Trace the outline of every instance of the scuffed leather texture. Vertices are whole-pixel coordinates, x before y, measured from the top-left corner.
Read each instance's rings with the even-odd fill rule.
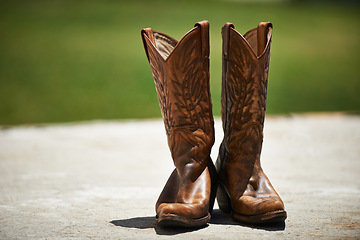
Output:
[[[219,155],[216,165],[218,173],[219,183],[225,190],[231,201],[231,206],[226,206],[226,202],[218,198],[220,208],[231,209],[235,214],[249,216],[265,214],[284,210],[283,202],[272,186],[269,180],[263,171],[260,164],[260,156],[263,138],[263,130],[266,107],[267,88],[270,53],[270,47],[272,35],[272,23],[260,23],[257,28],[250,30],[243,36],[236,31],[233,24],[227,22],[222,29],[223,41],[222,111],[224,138],[220,147]]]
[[[148,28],[142,30],[142,37],[146,54],[150,63],[168,140],[168,143],[176,169],[172,173],[161,194],[156,205],[157,217],[167,214],[173,214],[192,219],[202,218],[208,214],[211,207],[209,202],[212,189],[211,175],[215,174],[215,169],[210,158],[210,153],[214,140],[214,126],[209,85],[209,25],[207,21],[203,21],[196,24],[179,42],[167,35]]]

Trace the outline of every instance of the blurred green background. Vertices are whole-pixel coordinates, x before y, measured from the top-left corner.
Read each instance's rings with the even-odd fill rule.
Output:
[[[231,0],[189,1],[158,0],[100,1],[66,1],[62,0],[44,1],[19,1],[1,1],[0,6],[0,125],[74,121],[98,119],[152,118],[161,116],[150,68],[145,55],[140,35],[140,29],[147,27],[166,33],[179,40],[198,21],[206,19],[210,22],[210,70],[211,86],[214,114],[220,116],[221,68],[221,28],[226,21],[233,22],[237,30],[243,34],[261,21],[271,21],[274,26],[269,78],[267,111],[271,114],[284,114],[297,112],[350,111],[358,112],[360,108],[360,78],[358,73],[360,51],[359,4],[348,1],[339,2],[283,1],[256,2]]]

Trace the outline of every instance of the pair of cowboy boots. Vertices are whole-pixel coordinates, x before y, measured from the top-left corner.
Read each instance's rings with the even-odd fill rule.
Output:
[[[163,118],[170,150],[176,168],[170,176],[156,203],[156,223],[161,226],[194,227],[205,225],[210,221],[210,216],[216,195],[220,209],[231,214],[236,221],[254,224],[283,221],[287,218],[283,203],[260,166],[260,155],[263,138],[263,127],[265,114],[268,72],[272,31],[272,24],[263,22],[243,36],[235,30],[231,23],[226,23],[222,29],[223,43],[222,108],[222,117],[224,136],[215,167],[210,157],[211,148],[214,143],[214,125],[209,84],[209,22],[200,21],[178,41],[163,33],[147,28],[141,31],[142,38],[146,54],[151,67]]]

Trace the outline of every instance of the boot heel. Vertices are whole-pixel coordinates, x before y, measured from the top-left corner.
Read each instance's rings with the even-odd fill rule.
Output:
[[[229,213],[231,212],[231,201],[224,187],[220,184],[218,184],[217,193],[216,195],[218,204],[220,209],[224,212]]]
[[[213,185],[215,186],[212,186],[211,195],[210,193],[209,208],[209,212],[210,214],[213,210],[214,202],[215,202],[215,198],[217,194],[217,185]]]
[[[218,184],[217,178],[217,174],[215,166],[214,166],[212,161],[210,157],[208,161],[209,163],[208,167],[209,171],[211,180],[211,190],[209,202],[209,213],[211,213],[213,209],[214,204],[216,196]]]

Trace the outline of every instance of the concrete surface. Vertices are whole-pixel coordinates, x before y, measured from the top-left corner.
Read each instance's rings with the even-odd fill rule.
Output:
[[[265,122],[265,136],[262,155],[262,164],[265,171],[284,201],[289,216],[284,224],[261,226],[247,226],[233,222],[229,216],[221,212],[216,205],[209,226],[198,229],[162,229],[154,226],[154,204],[173,167],[166,141],[162,120],[111,122],[88,122],[82,123],[4,128],[0,129],[0,239],[166,239],[170,237],[176,239],[325,239],[360,239],[360,116],[338,115],[292,115],[294,116],[268,117]],[[216,125],[216,144],[211,153],[215,160],[222,135],[221,122],[217,118]]]

